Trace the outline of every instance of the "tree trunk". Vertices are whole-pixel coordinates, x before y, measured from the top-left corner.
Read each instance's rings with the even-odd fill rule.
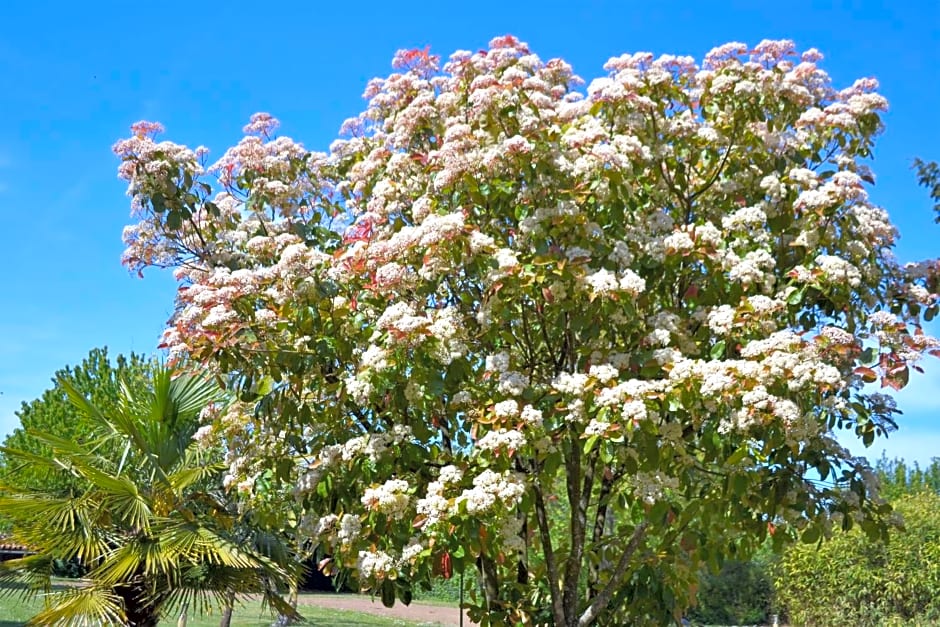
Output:
[[[274,624],[277,627],[284,627],[295,624],[297,621],[291,616],[280,614]],[[298,599],[298,585],[296,581],[292,585],[289,595],[288,602],[292,608],[296,610]]]
[[[121,598],[127,622],[127,627],[158,627],[161,602],[153,600],[148,604],[147,588],[142,581],[135,581],[114,587],[114,592]]]
[[[486,602],[487,611],[493,611],[497,608],[499,597],[499,591],[498,576],[496,566],[492,560],[481,554],[477,560],[478,571],[480,576],[479,579]]]
[[[227,596],[220,622],[220,627],[230,627],[233,613],[235,596],[231,591]]]

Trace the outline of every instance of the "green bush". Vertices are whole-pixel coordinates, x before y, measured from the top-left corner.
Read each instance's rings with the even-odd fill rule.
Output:
[[[773,599],[773,586],[766,562],[760,559],[749,561],[727,561],[718,573],[704,572],[701,577],[696,606],[689,613],[689,618],[698,623],[713,625],[730,625],[768,623]]]
[[[475,570],[471,568],[464,573],[463,580],[457,572],[449,579],[438,579],[431,583],[431,590],[425,590],[421,588],[416,589],[414,596],[416,600],[426,600],[453,603],[458,603],[461,597],[460,592],[461,581],[463,581],[465,598],[469,598],[470,592],[476,590],[478,584]]]
[[[856,529],[837,535],[820,545],[802,545],[793,547],[783,556],[775,573],[775,587],[778,600],[786,609],[793,625],[880,627],[887,625],[923,625],[940,618],[940,568],[940,497],[931,491],[899,497],[894,503],[895,510],[904,518],[904,530],[894,531],[888,544],[871,540]]]

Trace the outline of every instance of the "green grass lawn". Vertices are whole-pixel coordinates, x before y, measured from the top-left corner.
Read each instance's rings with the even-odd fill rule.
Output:
[[[318,608],[307,605],[301,607],[301,613],[307,620],[306,625],[348,627],[412,627],[420,623],[374,616],[357,612]],[[34,600],[26,603],[19,595],[0,594],[0,627],[21,627],[37,611],[42,607],[42,600]],[[248,601],[237,607],[232,620],[232,627],[269,627],[274,620],[269,613],[261,613],[260,602]],[[190,616],[186,627],[217,627],[220,618],[217,614],[212,616]],[[161,622],[161,626],[176,627],[176,617]]]

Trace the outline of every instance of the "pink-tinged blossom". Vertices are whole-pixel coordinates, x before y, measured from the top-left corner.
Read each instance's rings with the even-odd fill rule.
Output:
[[[252,115],[250,119],[250,123],[243,128],[243,132],[247,135],[259,135],[267,137],[271,137],[281,123],[278,120],[269,114],[260,112]]]

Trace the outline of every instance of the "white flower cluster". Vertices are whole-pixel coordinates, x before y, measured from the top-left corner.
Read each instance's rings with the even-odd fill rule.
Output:
[[[460,315],[457,309],[453,307],[446,307],[432,311],[431,322],[427,329],[431,336],[437,340],[433,356],[437,361],[445,366],[466,354],[468,349],[466,344],[463,330],[465,326],[460,319]]]
[[[361,529],[361,524],[360,520],[357,516],[350,514],[344,514],[340,520],[339,526],[336,532],[338,541],[343,545],[349,545],[358,539]]]
[[[370,461],[374,462],[387,453],[388,449],[393,446],[399,445],[411,439],[412,433],[411,428],[405,425],[394,425],[390,431],[371,434],[366,434],[352,438],[343,444],[336,444],[324,446],[311,464],[302,470],[301,474],[294,488],[294,496],[299,497],[314,490],[323,474],[333,466],[341,462],[349,462],[363,456]]]
[[[349,514],[344,514],[341,518],[335,514],[329,514],[318,519],[316,525],[310,530],[311,525],[308,517],[305,516],[302,523],[303,528],[316,537],[332,536],[334,534],[341,545],[346,546],[351,544],[358,539],[361,529],[361,522],[357,516]]]
[[[524,435],[518,431],[514,429],[507,430],[503,429],[498,429],[487,433],[476,442],[476,446],[479,450],[490,451],[506,451],[511,452],[520,450],[526,445],[526,439]]]
[[[620,382],[613,386],[601,388],[594,399],[594,404],[598,407],[604,407],[619,410],[620,419],[625,423],[636,425],[639,422],[653,418],[657,415],[651,411],[643,399],[661,397],[661,392],[667,388],[663,381],[630,379]],[[589,435],[595,434],[599,435],[608,433],[613,423],[610,419],[602,421],[593,418],[586,427]]]
[[[416,507],[417,514],[425,517],[421,527],[426,530],[432,528],[440,522],[448,517],[452,510],[452,505],[450,500],[444,496],[445,490],[459,483],[463,476],[463,472],[457,467],[449,464],[441,469],[437,481],[433,481],[428,484],[425,497],[418,499]]]
[[[512,371],[505,371],[500,373],[497,386],[497,390],[501,393],[511,396],[521,396],[530,383],[529,377],[520,372]]]
[[[667,490],[677,489],[679,484],[678,479],[674,477],[664,476],[659,473],[645,473],[641,472],[633,477],[634,493],[645,502],[651,505],[663,498]]]
[[[407,513],[410,503],[410,487],[407,481],[399,479],[391,479],[380,485],[366,489],[361,499],[362,504],[368,509],[384,513],[392,519],[400,519]]]
[[[399,562],[400,567],[403,569],[409,565],[414,563],[425,549],[424,545],[420,541],[418,537],[413,537],[406,546],[402,549],[402,553]]]
[[[492,354],[487,356],[485,360],[485,371],[490,372],[503,373],[509,371],[510,363],[510,355],[506,352]]]
[[[213,425],[209,424],[210,425],[203,425],[193,434],[192,439],[204,448],[208,448],[213,443],[214,429]]]
[[[527,404],[523,408],[520,415],[521,420],[527,425],[534,428],[542,427],[543,421],[543,412],[531,405]]]
[[[829,255],[820,255],[816,257],[815,262],[829,283],[838,285],[841,284],[854,288],[859,286],[861,282],[861,274],[856,266],[841,258]]]
[[[518,402],[510,399],[499,402],[494,405],[494,413],[497,418],[502,419],[510,419],[519,416],[520,412]]]
[[[736,310],[729,305],[721,305],[712,309],[708,314],[707,323],[711,331],[717,335],[722,336],[726,336],[730,334],[735,324],[736,314]]]
[[[398,561],[391,555],[384,551],[366,551],[364,550],[359,552],[357,564],[357,568],[361,577],[370,578],[382,579],[395,577],[398,572]]]
[[[581,373],[576,373],[560,372],[551,383],[553,389],[562,394],[577,396],[583,395],[586,391],[586,387],[589,379],[587,374]]]
[[[368,380],[367,375],[361,374],[359,375],[349,375],[343,379],[345,391],[356,404],[362,407],[367,406],[374,389],[373,384]]]
[[[596,364],[591,366],[590,366],[588,374],[602,384],[605,384],[617,378],[619,375],[617,368],[610,364]]]
[[[611,295],[621,293],[635,296],[646,290],[646,283],[644,279],[628,268],[619,275],[602,268],[585,276],[583,281],[595,295]]]
[[[409,440],[412,436],[411,428],[406,425],[394,425],[390,431],[362,435],[352,438],[342,445],[335,449],[331,447],[325,447],[321,457],[324,461],[333,455],[333,450],[337,451],[339,458],[345,461],[350,461],[360,456],[365,456],[371,461],[377,461],[387,450],[391,446],[397,445]]]
[[[776,265],[776,261],[767,250],[763,249],[748,251],[744,256],[740,257],[733,252],[729,251],[724,260],[728,273],[729,280],[740,283],[745,286],[756,284],[767,285],[773,283],[774,277],[770,272]]]
[[[425,328],[430,324],[430,320],[425,315],[418,315],[412,305],[403,301],[399,301],[391,305],[384,311],[376,322],[376,326],[380,329],[391,330],[403,335],[408,335]]]
[[[611,423],[604,421],[600,421],[595,418],[592,418],[585,427],[584,434],[588,436],[599,435],[605,435],[611,427]]]
[[[455,506],[465,502],[467,512],[472,515],[481,515],[489,513],[500,503],[507,508],[515,506],[521,498],[525,491],[524,479],[521,475],[507,472],[500,474],[488,469],[473,478],[473,488],[466,490],[456,499]]]
[[[523,519],[515,515],[506,515],[501,521],[498,531],[498,535],[505,551],[521,552],[525,550],[527,544],[522,535],[523,525]]]

